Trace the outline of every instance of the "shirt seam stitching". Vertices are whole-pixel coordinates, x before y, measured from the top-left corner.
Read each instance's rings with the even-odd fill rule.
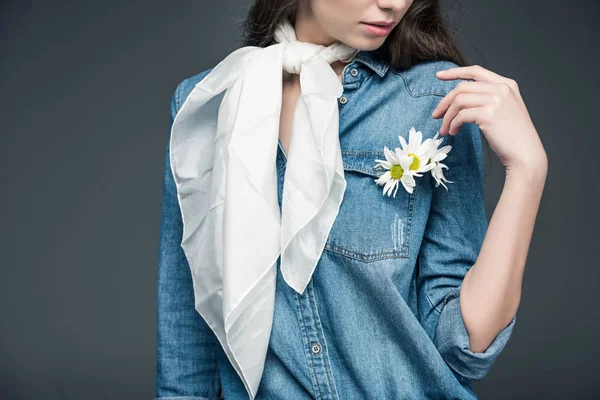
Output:
[[[314,306],[316,315],[318,319],[318,323],[320,327],[320,329],[325,347],[325,352],[327,356],[327,363],[329,367],[324,369],[328,377],[331,386],[334,388],[333,393],[337,399],[339,397],[336,385],[330,370],[331,365],[331,361],[325,336],[322,327],[320,316],[318,311],[318,307],[315,294],[314,295],[313,281],[311,280],[310,284],[311,288],[310,299],[312,299]],[[333,389],[330,387],[330,392]]]
[[[314,363],[309,363],[307,359],[307,353],[305,348],[304,355],[305,353],[305,360],[307,367],[314,378],[314,381],[311,379],[313,386],[313,391],[315,388],[319,395],[319,398],[322,398],[323,396],[316,374]],[[307,330],[305,322],[304,315],[302,311],[303,305],[302,307],[301,295],[296,292],[296,297],[298,304],[301,317],[303,331],[308,343],[310,340]],[[312,369],[311,367],[312,364]]]
[[[402,77],[403,81],[404,81],[405,87],[410,96],[414,98],[420,97],[431,96],[435,96],[442,97],[446,96],[448,92],[444,91],[432,91],[428,92],[420,93],[413,92],[411,89],[406,76],[402,73],[396,71],[392,69],[391,70],[394,74],[399,76]]]

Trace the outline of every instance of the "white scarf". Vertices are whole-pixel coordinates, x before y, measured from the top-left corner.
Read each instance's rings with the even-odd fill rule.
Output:
[[[296,40],[294,27],[286,20],[274,33],[277,43],[267,47],[246,46],[235,50],[214,67],[192,90],[173,121],[170,144],[170,160],[183,221],[182,246],[191,269],[196,309],[212,329],[243,382],[251,399],[255,398],[263,372],[273,319],[277,259],[281,255],[281,272],[287,284],[299,293],[303,292],[311,278],[339,209],[346,188],[338,132],[338,99],[343,91],[343,86],[330,64],[338,60],[348,61],[359,51],[341,42],[326,47]],[[300,75],[301,94],[294,112],[291,140],[286,170],[281,215],[278,200],[276,158],[282,97],[282,70]]]

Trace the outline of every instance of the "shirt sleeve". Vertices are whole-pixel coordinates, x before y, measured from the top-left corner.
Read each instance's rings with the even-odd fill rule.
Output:
[[[484,378],[510,338],[516,321],[516,315],[483,352],[471,352],[469,339],[460,308],[460,289],[465,275],[475,263],[484,240],[488,225],[484,201],[482,141],[480,128],[471,122],[463,125],[457,135],[439,136],[449,138],[439,146],[452,145],[452,149],[442,162],[449,167],[443,170],[446,178],[455,183],[445,183],[449,190],[440,185],[435,188],[435,179],[429,174],[422,176],[431,180],[432,201],[430,211],[417,261],[417,280],[419,319],[445,361],[460,380],[479,380]]]
[[[210,328],[195,309],[192,277],[181,243],[183,231],[182,220],[169,160],[169,145],[167,144],[164,168],[164,178],[160,228],[157,287],[157,345],[156,400],[199,400],[222,399],[220,392],[221,387],[218,369],[218,340]],[[181,102],[181,83],[171,99],[171,125]]]

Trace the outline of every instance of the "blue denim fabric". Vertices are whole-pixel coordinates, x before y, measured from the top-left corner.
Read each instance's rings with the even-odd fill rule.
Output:
[[[418,178],[412,195],[400,186],[395,197],[384,196],[374,180],[385,171],[375,169],[375,159],[385,159],[383,149],[399,147],[398,134],[408,140],[409,128],[414,127],[423,133],[423,140],[434,136],[443,122],[430,117],[438,102],[461,80],[441,81],[434,76],[436,71],[457,66],[444,60],[421,63],[407,70],[396,71],[373,51],[361,51],[343,71],[344,100],[339,101],[340,139],[347,186],[341,207],[316,270],[304,293],[300,296],[284,282],[278,266],[274,319],[265,366],[257,399],[477,399],[470,382],[485,377],[512,334],[516,315],[484,352],[471,352],[467,333],[460,309],[460,288],[464,276],[477,259],[487,228],[483,191],[483,163],[481,133],[475,124],[464,124],[458,136],[447,136],[443,143],[454,146],[444,162],[449,166],[445,176],[454,183],[437,187],[429,172]],[[156,399],[249,399],[244,386],[210,329],[195,310],[190,270],[181,247],[182,224],[171,170],[167,143],[165,163],[158,271],[158,323]],[[172,119],[194,87],[211,69],[181,81],[170,103]],[[280,141],[277,154],[278,188],[280,207],[286,164],[286,155]]]

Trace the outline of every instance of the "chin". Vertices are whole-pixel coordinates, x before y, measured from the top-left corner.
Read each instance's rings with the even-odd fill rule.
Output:
[[[382,46],[387,36],[386,37],[370,38],[372,37],[367,38],[363,38],[353,39],[352,41],[344,42],[350,46],[363,51],[369,51],[374,50]]]

